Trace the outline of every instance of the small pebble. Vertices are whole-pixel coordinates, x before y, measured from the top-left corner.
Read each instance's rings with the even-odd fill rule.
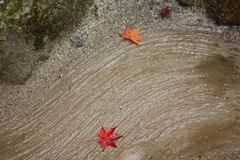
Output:
[[[85,45],[85,41],[78,36],[74,36],[76,37],[71,38],[71,42],[75,44],[76,47],[81,47]]]

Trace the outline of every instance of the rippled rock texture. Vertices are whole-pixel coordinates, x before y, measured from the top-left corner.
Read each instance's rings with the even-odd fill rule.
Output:
[[[88,34],[85,46],[78,48],[72,46],[68,36],[56,45],[49,60],[37,70],[34,76],[23,86],[1,87],[1,111],[0,154],[1,159],[107,159],[141,160],[198,159],[237,159],[240,155],[240,121],[240,82],[239,78],[240,74],[239,65],[240,65],[239,30],[234,28],[218,27],[207,20],[199,11],[195,12],[180,7],[173,0],[167,3],[155,1],[112,1],[104,3],[96,1],[99,7],[99,20],[87,19],[88,25],[82,24],[81,29],[76,30],[72,35]],[[98,143],[85,143],[85,141],[97,138],[98,132],[102,126],[106,128],[117,126],[117,133],[125,137],[116,142],[118,149],[108,147],[103,153]],[[136,45],[119,37],[116,33],[123,33],[126,24],[132,28],[141,27],[140,35],[146,38],[141,41],[141,45]],[[159,11],[167,5],[173,8],[172,18],[163,20],[159,16]]]

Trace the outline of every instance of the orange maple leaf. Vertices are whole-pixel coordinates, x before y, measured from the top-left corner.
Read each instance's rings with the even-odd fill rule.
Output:
[[[126,39],[128,39],[137,44],[139,44],[138,40],[139,41],[140,41],[145,38],[141,36],[139,36],[139,34],[140,28],[136,28],[132,30],[127,26],[126,25],[125,33],[118,33],[119,35]]]

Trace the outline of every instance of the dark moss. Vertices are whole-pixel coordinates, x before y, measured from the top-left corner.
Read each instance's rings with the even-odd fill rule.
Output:
[[[48,38],[52,40],[59,36],[61,31],[75,24],[79,23],[86,13],[89,7],[94,4],[94,0],[74,0],[70,1],[60,0],[53,1],[49,0],[36,0],[32,1],[28,0],[13,0],[11,1],[6,1],[0,4],[0,41],[6,40],[7,33],[10,29],[10,31],[22,30],[26,33],[32,36],[28,37],[33,37],[36,41],[33,45],[38,49],[42,49],[45,44],[44,41],[45,37],[48,36]]]
[[[5,79],[6,72],[8,68],[13,62],[12,58],[11,57],[11,53],[7,52],[8,53],[4,52],[6,51],[0,50],[0,82],[5,80],[4,77]]]
[[[82,19],[86,14],[90,6],[94,5],[94,0],[73,0],[69,1],[63,0],[54,0],[56,1],[48,0],[12,0],[10,1],[1,1],[0,4],[0,81],[6,81],[15,83],[19,83],[23,84],[22,82],[28,79],[31,74],[31,70],[24,74],[19,72],[25,72],[23,68],[19,68],[16,64],[22,64],[21,67],[25,66],[26,62],[22,63],[20,62],[25,60],[30,61],[35,60],[34,56],[40,57],[31,50],[31,46],[25,51],[26,44],[33,44],[35,49],[38,50],[43,49],[48,42],[57,38],[61,36],[60,35],[61,31],[69,29],[76,25],[80,23]],[[36,60],[37,61],[38,62],[47,59],[46,57],[42,57]],[[20,39],[17,37],[20,34],[22,38],[24,36],[27,43],[23,42],[24,38]],[[15,32],[17,36],[13,36],[12,36]],[[20,50],[24,47],[24,51]],[[34,53],[34,55],[28,55]],[[7,58],[6,55],[10,55]],[[31,63],[34,64],[35,62]]]
[[[240,0],[177,0],[182,6],[193,7],[204,7],[206,8],[206,12],[208,17],[213,19],[217,24],[222,25],[240,25]]]
[[[240,25],[240,1],[238,0],[208,0],[210,1],[205,1],[206,4],[207,16],[215,20],[217,24],[222,25]]]
[[[30,11],[31,18],[27,21],[25,26],[24,29],[26,33],[32,34],[35,38],[35,40],[34,45],[36,49],[41,49],[43,48],[45,44],[44,40],[47,35],[50,40],[52,40],[59,36],[61,31],[66,28],[70,27],[78,23],[79,23],[86,13],[88,9],[92,4],[93,6],[93,0],[84,0],[66,1],[62,0],[54,1],[49,1],[38,0],[34,1]]]

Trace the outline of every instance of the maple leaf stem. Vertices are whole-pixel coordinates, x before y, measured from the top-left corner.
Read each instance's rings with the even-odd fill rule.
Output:
[[[94,140],[86,141],[85,143],[94,141],[99,140],[101,139],[92,139]]]

